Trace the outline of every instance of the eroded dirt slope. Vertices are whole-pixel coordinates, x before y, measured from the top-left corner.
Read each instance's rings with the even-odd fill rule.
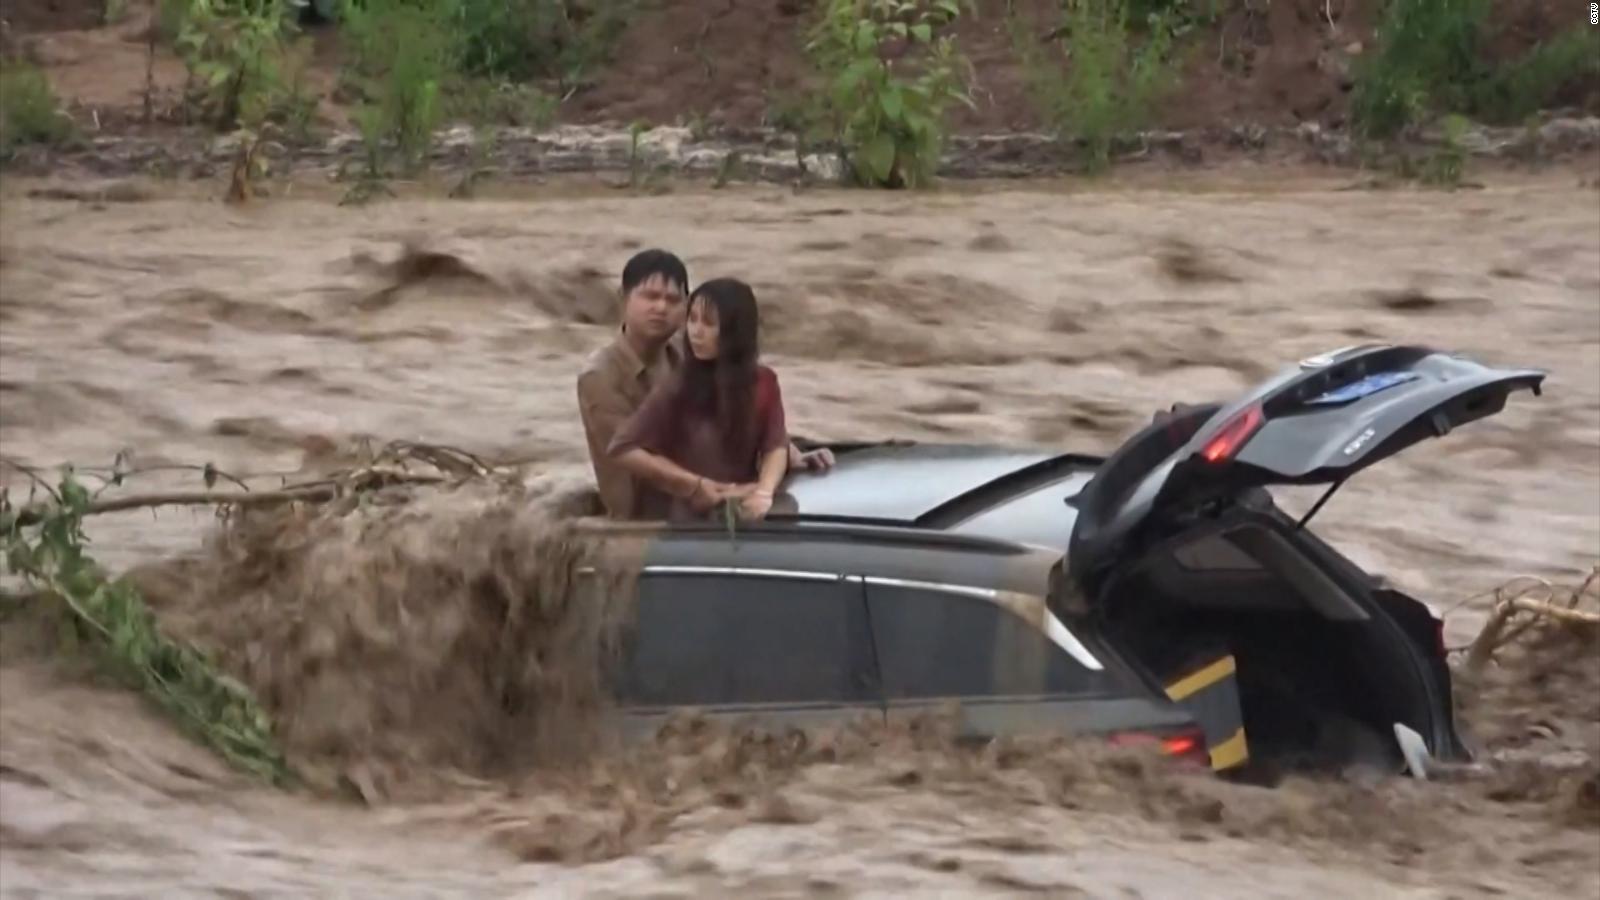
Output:
[[[819,4],[814,0],[674,0],[647,4],[626,27],[609,61],[557,111],[560,122],[665,125],[698,123],[738,127],[770,123],[772,114],[799,94],[812,89],[802,48]],[[1183,129],[1235,125],[1275,126],[1311,122],[1337,128],[1347,124],[1352,67],[1372,50],[1379,0],[1279,0],[1271,3],[1233,3],[1215,22],[1197,26],[1183,38],[1177,86],[1155,109],[1152,126]],[[8,39],[15,52],[44,66],[63,98],[80,103],[79,118],[91,130],[140,128],[146,71],[143,3],[128,4],[123,19],[99,27],[100,3],[25,1],[7,7]],[[951,115],[955,130],[973,132],[1036,130],[1049,125],[1032,96],[1006,21],[1011,7],[1040,41],[1057,31],[1059,3],[1054,0],[984,1],[957,25],[961,51],[971,63],[973,108],[957,107]],[[1580,23],[1580,7],[1564,0],[1514,0],[1493,4],[1489,57],[1506,60]],[[346,123],[349,111],[333,96],[341,60],[337,32],[327,25],[308,28],[316,49],[308,83],[327,96],[320,111],[332,121]],[[184,81],[183,67],[168,49],[159,50],[152,75],[158,112],[173,102]],[[1575,87],[1557,103],[1600,112],[1600,83]]]

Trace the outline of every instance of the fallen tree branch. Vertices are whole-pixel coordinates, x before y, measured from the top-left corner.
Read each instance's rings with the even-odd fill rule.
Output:
[[[1600,613],[1594,613],[1531,600],[1527,598],[1518,598],[1510,604],[1517,610],[1543,615],[1566,623],[1588,625],[1600,625]]]
[[[427,473],[410,473],[385,470],[363,470],[347,481],[332,480],[288,487],[282,490],[258,492],[224,492],[200,491],[145,494],[92,502],[83,509],[84,516],[167,506],[263,506],[297,502],[326,502],[355,491],[372,489],[395,484],[440,484],[448,480],[445,476]],[[17,510],[15,526],[24,527],[39,523],[51,511],[48,506],[38,504]]]
[[[482,477],[492,473],[495,467],[476,455],[456,447],[434,444],[422,444],[406,441],[392,441],[377,456],[378,460],[398,460],[402,466],[407,458],[420,460],[444,472]]]
[[[1465,672],[1474,675],[1480,673],[1497,650],[1514,640],[1542,620],[1554,620],[1570,625],[1600,628],[1600,613],[1576,609],[1578,604],[1600,577],[1600,566],[1597,566],[1577,589],[1572,591],[1563,604],[1556,601],[1551,586],[1541,580],[1511,596],[1505,596],[1506,585],[1495,592],[1497,600],[1485,625],[1467,649]],[[1507,628],[1518,613],[1529,613],[1530,617],[1508,633]],[[1534,599],[1528,595],[1542,588],[1546,591],[1544,599]]]

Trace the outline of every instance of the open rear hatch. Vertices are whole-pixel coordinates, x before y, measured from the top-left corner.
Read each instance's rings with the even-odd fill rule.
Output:
[[[1078,510],[1059,593],[1051,598],[1062,614],[1094,617],[1137,656],[1164,690],[1208,660],[1237,655],[1245,721],[1252,721],[1251,703],[1287,684],[1271,703],[1299,716],[1315,706],[1376,732],[1400,723],[1422,735],[1433,752],[1452,755],[1460,749],[1451,721],[1448,680],[1431,615],[1417,602],[1377,585],[1369,575],[1279,511],[1263,488],[1283,484],[1338,484],[1367,467],[1418,443],[1501,411],[1512,390],[1540,391],[1545,374],[1537,370],[1492,368],[1464,358],[1417,346],[1362,346],[1310,358],[1280,373],[1232,403],[1184,409],[1139,431],[1108,458],[1074,502]],[[1318,729],[1334,718],[1319,714]]]
[[[1069,546],[1067,575],[1089,594],[1108,570],[1127,560],[1132,537],[1167,514],[1187,515],[1220,498],[1238,497],[1250,488],[1280,484],[1339,484],[1354,474],[1413,445],[1503,410],[1510,392],[1526,388],[1538,395],[1546,373],[1529,369],[1499,369],[1424,347],[1379,345],[1348,348],[1301,361],[1227,406],[1195,407],[1141,430],[1110,457],[1074,502],[1079,512]]]

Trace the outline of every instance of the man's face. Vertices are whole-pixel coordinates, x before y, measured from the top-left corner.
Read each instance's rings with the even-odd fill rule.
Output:
[[[652,275],[632,289],[624,299],[623,317],[625,328],[631,333],[651,341],[664,341],[684,325],[686,306],[683,294],[679,286],[660,275]]]

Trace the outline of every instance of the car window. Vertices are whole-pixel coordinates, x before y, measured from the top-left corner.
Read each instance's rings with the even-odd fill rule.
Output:
[[[630,638],[623,685],[624,700],[639,705],[699,705],[877,701],[876,683],[870,679],[872,653],[860,584],[742,575],[671,575],[646,573],[640,580],[638,614]]]
[[[869,608],[885,696],[890,699],[1088,693],[1100,686],[1097,674],[1079,665],[1070,655],[1017,615],[983,598],[932,589],[868,584]]]

